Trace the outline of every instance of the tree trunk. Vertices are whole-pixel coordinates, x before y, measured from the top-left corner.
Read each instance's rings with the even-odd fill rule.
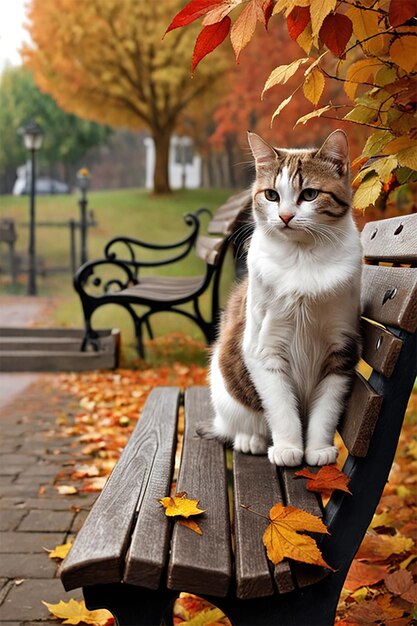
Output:
[[[165,194],[171,192],[169,181],[169,153],[171,134],[172,133],[171,129],[161,129],[163,130],[154,131],[153,136],[155,147],[155,158],[154,181],[154,193],[159,194]]]

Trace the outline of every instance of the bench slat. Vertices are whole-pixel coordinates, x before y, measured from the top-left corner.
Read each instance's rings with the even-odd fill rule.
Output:
[[[185,429],[181,462],[177,485],[177,492],[186,491],[190,499],[200,499],[200,507],[207,511],[196,520],[204,533],[200,536],[191,530],[176,523],[174,527],[171,548],[171,555],[168,568],[167,588],[223,597],[227,594],[231,579],[231,553],[225,453],[224,447],[218,440],[201,438],[196,432],[199,425],[208,422],[212,410],[209,397],[208,389],[204,387],[194,387],[185,392]]]
[[[385,325],[389,325],[398,327],[409,332],[414,332],[417,327],[417,271],[413,268],[401,268],[366,265],[363,267],[361,296],[362,300],[362,312],[364,317],[378,322]]]
[[[417,213],[405,216],[401,216],[384,220],[371,222],[365,225],[361,237],[364,250],[364,255],[368,260],[401,263],[417,263]]]
[[[235,543],[236,587],[236,596],[243,599],[267,596],[274,594],[274,587],[271,576],[272,565],[268,561],[262,540],[263,534],[267,526],[267,521],[255,514],[258,513],[267,517],[270,509],[275,503],[283,502],[282,494],[276,469],[269,461],[267,457],[254,456],[233,452]],[[277,569],[276,574],[279,581],[278,586],[283,592],[291,583],[291,572],[287,562],[282,562]],[[255,513],[241,507],[242,504],[251,507]]]
[[[79,533],[69,554],[63,564],[61,575],[64,587],[68,590],[81,586],[119,582],[123,574],[125,554],[130,543],[131,527],[136,508],[140,510],[140,525],[135,531],[134,544],[146,525],[146,536],[139,553],[134,550],[127,561],[131,571],[130,578],[152,588],[157,587],[164,564],[169,539],[170,525],[156,499],[169,493],[169,486],[176,445],[176,422],[180,393],[178,388],[156,388],[150,394],[138,424],[96,503]],[[134,574],[132,568],[135,562],[139,569]],[[140,572],[139,565],[143,568]]]
[[[224,238],[218,238],[203,236],[198,236],[196,243],[196,255],[201,259],[207,263],[211,265],[216,265],[219,258],[220,251],[225,243]]]
[[[112,294],[112,298],[129,301],[133,301],[137,299],[142,301],[147,300],[162,302],[176,301],[182,298],[186,298],[200,287],[204,279],[198,276],[189,278],[173,277],[142,277],[139,284]]]
[[[288,505],[303,509],[305,511],[321,518],[323,513],[320,501],[320,496],[306,489],[306,480],[302,478],[293,478],[297,469],[289,468],[278,468],[281,475],[282,483],[284,487],[285,500]],[[322,567],[300,563],[291,562],[291,567],[296,581],[299,587],[304,587],[319,581],[326,577],[330,571]],[[317,471],[317,468],[309,468],[313,471]]]
[[[370,366],[380,373],[388,377],[392,375],[396,363],[403,343],[401,340],[383,328],[371,323],[364,319],[362,322],[363,346],[362,357]]]
[[[360,374],[356,373],[351,394],[346,412],[338,428],[340,434],[351,455],[361,457],[366,456],[383,400],[382,396],[378,395]]]
[[[170,522],[158,500],[169,494],[174,464],[176,445],[177,416],[180,396],[177,388],[161,388],[159,397],[154,398],[155,390],[147,401],[152,403],[147,412],[143,414],[140,420],[143,450],[140,450],[141,464],[138,477],[144,485],[137,507],[138,516],[127,555],[123,580],[128,583],[155,589],[159,586],[164,569],[171,531]]]

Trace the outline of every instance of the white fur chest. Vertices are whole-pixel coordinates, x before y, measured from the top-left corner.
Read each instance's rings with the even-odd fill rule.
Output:
[[[323,361],[334,346],[341,342],[345,334],[349,334],[355,329],[358,315],[358,296],[360,285],[361,251],[358,241],[353,240],[350,250],[331,246],[306,250],[296,246],[274,241],[273,245],[261,235],[253,238],[248,256],[249,283],[247,309],[247,321],[243,344],[244,354],[254,363],[250,356],[256,354],[262,359],[264,354],[273,359],[284,352],[299,390],[299,397],[308,395],[317,383]]]

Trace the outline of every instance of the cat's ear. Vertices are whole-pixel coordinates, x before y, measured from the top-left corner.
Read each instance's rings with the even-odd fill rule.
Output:
[[[337,164],[341,173],[344,174],[348,171],[349,165],[349,148],[348,139],[344,131],[337,129],[328,136],[319,150],[317,154],[320,158],[330,161]]]
[[[277,156],[276,150],[267,142],[255,133],[248,131],[247,135],[248,137],[248,142],[255,160],[257,166],[265,164],[276,160]]]

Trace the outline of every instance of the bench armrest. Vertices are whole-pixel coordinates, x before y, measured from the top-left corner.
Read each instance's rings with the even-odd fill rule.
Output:
[[[114,286],[119,290],[138,283],[137,274],[127,263],[118,259],[98,259],[89,261],[82,265],[77,271],[74,276],[73,281],[74,288],[81,297],[86,293],[86,288],[91,286],[91,289],[100,287],[102,292],[107,293],[111,291]],[[110,265],[112,272],[112,276],[108,277],[105,272],[101,277],[97,271],[98,268],[106,270]],[[92,293],[89,295],[102,295]]]
[[[135,268],[135,274],[137,278],[137,270],[141,267],[156,267],[170,264],[178,261],[184,258],[189,254],[193,247],[200,229],[200,216],[204,213],[208,213],[211,217],[211,212],[206,208],[201,208],[192,213],[187,213],[183,216],[185,224],[191,229],[187,236],[177,242],[166,244],[160,244],[148,242],[136,238],[128,237],[115,237],[108,242],[104,250],[105,258],[110,261],[119,260]],[[138,257],[138,248],[149,250],[161,251],[171,251],[174,253],[161,259],[143,260]]]

